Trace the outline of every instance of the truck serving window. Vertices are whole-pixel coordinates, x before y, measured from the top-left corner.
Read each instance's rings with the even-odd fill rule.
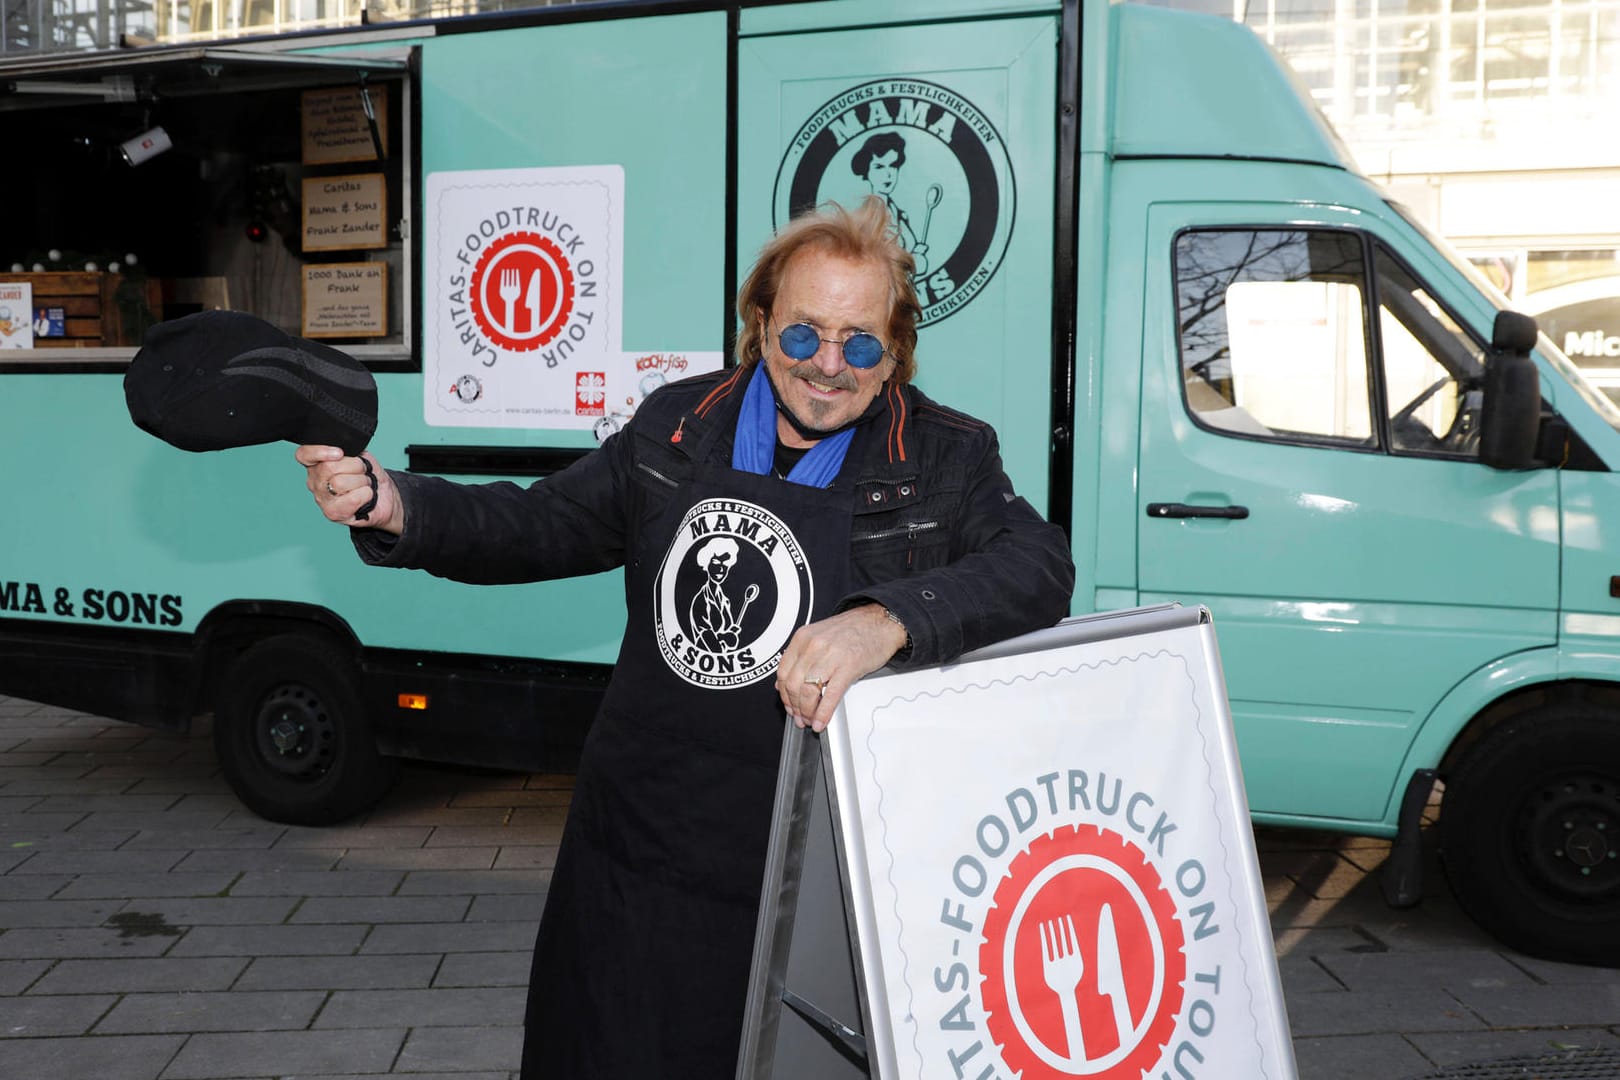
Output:
[[[0,203],[13,209],[0,236],[0,317],[11,332],[0,337],[0,370],[114,370],[132,357],[149,325],[206,309],[232,309],[259,316],[293,335],[319,338],[372,363],[405,367],[412,358],[410,224],[413,190],[411,104],[405,52],[344,56],[217,48],[185,48],[25,62],[0,69],[0,114],[13,146],[26,149],[26,167],[0,170]]]
[[[1339,230],[1226,229],[1186,231],[1176,239],[1175,264],[1184,399],[1190,415],[1202,426],[1236,436],[1420,455],[1471,458],[1477,455],[1481,348],[1408,270],[1379,245],[1365,245],[1360,234]]]

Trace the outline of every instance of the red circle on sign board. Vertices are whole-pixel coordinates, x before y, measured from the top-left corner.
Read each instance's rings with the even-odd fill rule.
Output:
[[[575,288],[572,268],[562,250],[548,238],[529,231],[516,231],[500,236],[484,250],[474,270],[470,284],[470,308],[477,324],[491,344],[515,352],[531,351],[553,341],[565,326],[574,304]]]
[[[995,892],[979,951],[982,1001],[990,1034],[1008,1068],[1028,1080],[1087,1077],[1099,1080],[1137,1080],[1156,1063],[1173,1030],[1184,999],[1186,971],[1185,938],[1170,895],[1141,851],[1113,832],[1082,824],[1041,835],[1013,860]]]

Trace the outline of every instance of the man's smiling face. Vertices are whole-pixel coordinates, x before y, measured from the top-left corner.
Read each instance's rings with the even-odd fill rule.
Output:
[[[815,248],[805,248],[793,256],[783,269],[773,310],[762,314],[764,362],[780,401],[807,428],[829,432],[857,418],[864,412],[894,369],[894,360],[886,354],[873,368],[861,369],[846,365],[839,342],[860,330],[875,335],[887,345],[890,305],[888,274],[881,263],[853,260]],[[777,336],[783,327],[800,322],[810,324],[824,339],[815,355],[798,362],[783,354]],[[778,434],[785,445],[797,447],[814,445],[815,440],[802,439],[785,417],[778,416]]]

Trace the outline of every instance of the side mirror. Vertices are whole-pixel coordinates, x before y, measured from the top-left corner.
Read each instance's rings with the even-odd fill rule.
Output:
[[[1480,460],[1491,467],[1504,470],[1526,469],[1534,465],[1541,404],[1538,372],[1529,354],[1536,341],[1537,329],[1534,318],[1516,312],[1499,311],[1493,327],[1492,349],[1485,366],[1483,400],[1480,419]]]
[[[1497,313],[1493,326],[1492,348],[1500,352],[1528,355],[1537,342],[1538,328],[1534,318],[1517,312],[1504,310]]]

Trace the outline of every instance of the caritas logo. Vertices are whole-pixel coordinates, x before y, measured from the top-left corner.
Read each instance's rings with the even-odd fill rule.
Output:
[[[577,372],[575,389],[576,401],[575,414],[581,416],[605,416],[606,381],[605,372]]]
[[[1114,832],[1079,824],[1038,838],[1010,864],[985,921],[979,959],[988,1029],[1008,1068],[1028,1079],[1080,1077],[1139,1080],[1157,1062],[1182,1007],[1186,962],[1183,935],[1170,894],[1141,852]]]
[[[970,845],[957,851],[938,921],[946,936],[931,938],[936,952],[930,979],[935,1005],[920,1007],[919,1030],[928,1031],[923,1075],[946,1075],[947,1069],[963,1080],[1140,1080],[1163,1075],[1189,1080],[1226,1075],[1215,1033],[1228,917],[1189,832],[1176,820],[1162,794],[1106,772],[1074,768],[1043,774],[1011,789],[972,826]]]
[[[434,301],[441,362],[462,370],[472,361],[493,369],[503,357],[522,361],[518,370],[572,368],[583,363],[576,353],[599,355],[616,330],[598,317],[608,299],[603,278],[609,235],[602,208],[585,201],[576,206],[549,206],[520,199],[501,209],[488,208],[488,186],[430,178],[430,194],[440,215],[434,230],[454,245],[432,256],[445,284]],[[501,187],[520,191],[525,185],[516,178]]]
[[[515,352],[530,352],[553,341],[566,325],[575,301],[575,280],[572,266],[562,250],[549,238],[526,229],[504,233],[485,248],[474,269],[469,287],[471,313],[487,339],[497,347]]]

